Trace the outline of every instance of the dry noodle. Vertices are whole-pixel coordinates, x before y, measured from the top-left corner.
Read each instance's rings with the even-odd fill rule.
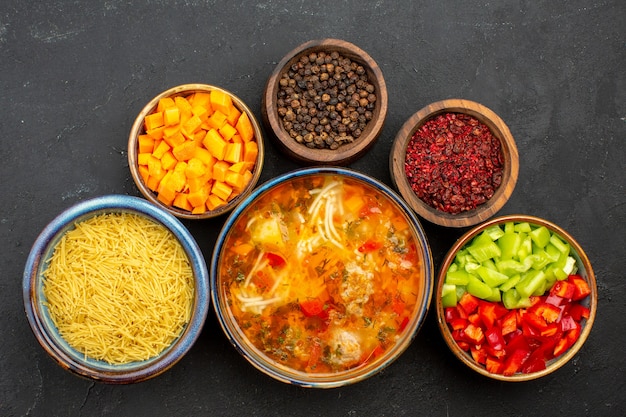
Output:
[[[88,357],[114,364],[121,364],[149,359],[159,354],[177,338],[190,318],[194,294],[193,277],[189,261],[181,245],[165,227],[141,216],[128,213],[113,213],[100,215],[76,224],[74,229],[67,232],[58,243],[44,273],[43,289],[49,313],[61,336],[75,349]]]

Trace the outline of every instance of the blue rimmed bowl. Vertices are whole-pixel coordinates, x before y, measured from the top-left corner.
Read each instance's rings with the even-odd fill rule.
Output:
[[[108,383],[121,384],[140,382],[156,376],[171,368],[188,352],[198,337],[204,324],[209,308],[209,284],[207,267],[202,253],[193,237],[180,221],[172,215],[144,200],[136,197],[120,195],[108,195],[80,202],[61,213],[46,226],[35,241],[27,260],[23,277],[23,295],[25,310],[29,323],[37,340],[44,349],[61,367],[80,376]],[[87,357],[70,346],[63,338],[54,324],[47,307],[43,287],[44,273],[57,244],[66,233],[74,228],[76,223],[107,213],[130,213],[142,216],[163,226],[178,240],[187,256],[194,276],[194,297],[190,319],[179,336],[157,356],[144,361],[138,361],[121,364],[112,364]]]
[[[316,167],[301,169],[278,176],[259,187],[230,214],[219,235],[212,256],[210,270],[212,304],[226,337],[248,362],[265,374],[282,382],[308,388],[331,388],[352,384],[373,376],[396,360],[413,341],[426,317],[433,291],[433,262],[426,236],[415,214],[394,191],[374,178],[346,168]],[[317,199],[313,197],[329,191],[335,182],[364,188],[372,200],[383,201],[379,208],[393,207],[395,231],[390,221],[376,210],[377,204],[358,209],[359,196],[350,200],[344,188],[335,189],[343,200]],[[317,221],[305,217],[325,204],[317,219],[333,219],[334,225],[324,224],[321,236],[306,224]],[[377,224],[386,224],[389,229],[358,225],[364,216],[377,216]],[[308,200],[281,202],[280,197],[292,192]],[[381,307],[387,316],[378,315],[377,308],[397,301],[399,308]],[[340,206],[358,216],[348,218],[341,211],[328,208]],[[351,224],[359,230],[351,230],[351,240],[342,240]],[[389,269],[376,277],[373,270],[385,267]],[[376,280],[384,282],[372,290],[368,285]],[[337,247],[341,248],[340,261],[334,264]],[[284,220],[289,218],[297,223],[292,229]],[[312,282],[323,277],[323,285],[316,287]],[[268,277],[267,286],[254,277]],[[393,292],[381,291],[386,285],[393,285]],[[308,274],[304,281],[293,278],[301,274]],[[273,210],[258,207],[268,203],[273,205]],[[277,227],[272,226],[273,219],[278,219]],[[376,239],[381,245],[367,243]],[[320,257],[324,258],[321,264],[316,264]]]

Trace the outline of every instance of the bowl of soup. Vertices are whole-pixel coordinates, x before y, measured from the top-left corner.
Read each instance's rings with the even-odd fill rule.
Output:
[[[280,381],[304,387],[329,388],[351,384],[370,377],[393,362],[412,342],[426,317],[433,288],[433,268],[431,252],[424,232],[416,216],[390,188],[373,178],[346,168],[317,167],[296,170],[273,179],[260,186],[231,213],[218,237],[211,260],[210,273],[213,306],[225,335],[238,351],[257,369]]]

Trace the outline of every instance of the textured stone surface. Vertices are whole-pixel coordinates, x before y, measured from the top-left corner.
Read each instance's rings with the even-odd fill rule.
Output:
[[[193,415],[454,416],[621,415],[626,407],[624,388],[626,329],[625,321],[626,172],[626,3],[618,0],[590,1],[324,1],[279,0],[275,1],[148,0],[95,2],[4,0],[0,6],[0,237],[0,416],[189,416]],[[125,148],[131,124],[145,102],[161,91],[180,83],[201,82],[218,85],[237,94],[260,116],[260,100],[266,78],[283,55],[301,42],[328,36],[356,43],[378,62],[386,78],[389,95],[389,113],[383,133],[371,152],[351,166],[389,183],[388,154],[396,131],[410,115],[428,103],[446,98],[466,98],[487,105],[505,120],[517,141],[520,154],[520,174],[516,191],[501,213],[525,213],[547,218],[565,228],[583,245],[594,266],[599,286],[598,318],[584,349],[554,375],[529,383],[503,384],[474,374],[452,356],[439,334],[433,309],[412,345],[397,361],[381,373],[359,384],[334,390],[306,390],[278,383],[254,369],[228,344],[211,311],[202,336],[187,356],[168,372],[152,380],[131,386],[109,386],[81,379],[58,367],[35,341],[24,314],[20,283],[25,260],[37,235],[50,220],[73,203],[94,196],[115,193],[139,195],[128,171]],[[425,224],[436,266],[461,232]],[[208,259],[223,219],[187,223]],[[297,167],[268,145],[262,181]]]

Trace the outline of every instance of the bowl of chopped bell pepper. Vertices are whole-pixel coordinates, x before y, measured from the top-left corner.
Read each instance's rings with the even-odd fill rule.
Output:
[[[528,381],[550,374],[563,366],[579,352],[588,337],[595,319],[597,307],[597,287],[594,273],[589,259],[577,241],[565,230],[547,220],[527,215],[508,215],[492,219],[468,231],[454,244],[445,257],[439,272],[435,299],[439,327],[447,345],[459,360],[478,373],[491,378],[504,381]]]
[[[261,128],[253,113],[245,103],[232,93],[216,86],[204,84],[184,84],[169,89],[157,95],[146,104],[137,117],[130,131],[128,143],[128,162],[133,179],[145,198],[179,218],[192,219],[205,219],[221,215],[233,209],[255,186],[260,176],[264,158],[264,144]]]

